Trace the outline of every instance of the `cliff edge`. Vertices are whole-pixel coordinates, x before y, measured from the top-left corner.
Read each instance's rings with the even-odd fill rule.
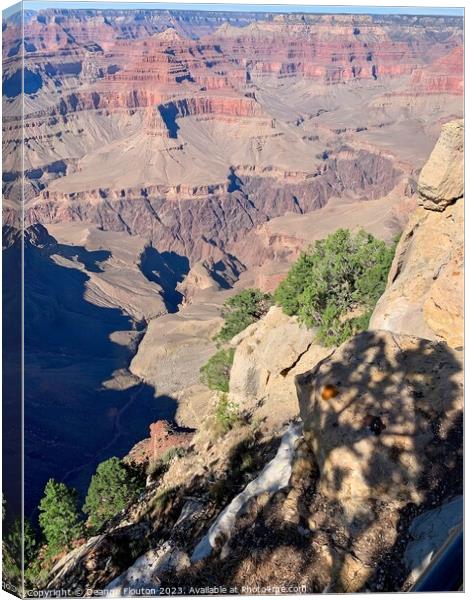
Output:
[[[421,206],[415,211],[401,237],[389,275],[387,288],[377,305],[370,322],[370,330],[382,329],[397,333],[413,335],[430,340],[445,340],[452,348],[460,348],[463,344],[463,269],[464,219],[463,184],[463,120],[457,120],[444,125],[439,139],[427,163],[423,168],[418,181],[418,191]]]

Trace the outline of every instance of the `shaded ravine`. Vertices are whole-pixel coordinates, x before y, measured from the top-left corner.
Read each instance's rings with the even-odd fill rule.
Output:
[[[110,338],[118,332],[131,332],[134,328],[134,321],[120,310],[98,306],[87,301],[84,296],[88,276],[81,270],[60,266],[51,258],[48,244],[53,244],[53,238],[47,237],[45,246],[33,240],[25,247],[25,335],[28,352],[25,356],[25,459],[28,465],[25,475],[25,514],[33,514],[48,478],[64,481],[78,489],[80,497],[84,496],[91,477],[98,463],[114,455],[123,456],[139,441],[148,436],[148,426],[154,421],[163,418],[173,421],[177,403],[168,396],[157,397],[154,388],[133,378],[124,385],[112,381],[116,373],[127,369],[133,354],[133,345],[120,345]]]
[[[81,474],[89,467],[94,467],[102,461],[104,456],[114,456],[113,451],[121,435],[125,440],[125,434],[121,422],[121,418],[126,411],[134,406],[134,404],[141,394],[146,392],[146,384],[139,383],[135,392],[130,394],[130,397],[126,404],[120,409],[114,417],[114,427],[115,432],[113,438],[104,446],[85,462],[71,469],[62,476],[62,481],[66,483],[70,483],[74,481],[74,476]],[[157,403],[163,399],[173,401],[167,395],[154,398]]]

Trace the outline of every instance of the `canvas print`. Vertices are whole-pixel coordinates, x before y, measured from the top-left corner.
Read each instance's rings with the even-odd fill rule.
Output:
[[[3,81],[3,588],[18,597],[63,597],[431,591],[463,590],[463,164],[464,134],[463,9],[359,6],[201,5],[64,2],[25,1],[4,10],[2,23]]]

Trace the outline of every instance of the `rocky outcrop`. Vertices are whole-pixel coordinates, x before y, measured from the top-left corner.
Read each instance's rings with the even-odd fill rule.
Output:
[[[431,340],[442,339],[455,348],[461,347],[463,343],[463,176],[462,168],[463,152],[463,125],[460,120],[445,125],[440,139],[428,162],[421,172],[418,186],[423,206],[418,208],[412,216],[401,237],[389,275],[386,291],[377,304],[370,322],[370,329],[385,329],[393,332],[414,335]]]
[[[297,318],[286,316],[280,307],[273,306],[262,319],[251,325],[232,339],[231,344],[235,349],[234,359],[230,377],[230,397],[242,409],[252,408],[258,404],[257,417],[267,421],[268,426],[295,418],[298,413],[297,397],[294,380],[296,375],[305,371],[306,365],[315,364],[332,351],[315,344],[313,330],[299,324]]]
[[[187,554],[174,547],[169,541],[156,548],[149,551],[138,558],[132,566],[128,568],[125,572],[108,584],[105,589],[108,597],[129,597],[133,595],[133,591],[137,595],[141,594],[144,589],[151,589],[158,590],[160,578],[167,572],[191,566]]]
[[[428,161],[421,171],[418,183],[418,192],[422,199],[422,204],[426,209],[442,211],[450,204],[462,197],[464,189],[463,182],[463,158],[464,136],[464,125],[462,120],[447,123],[443,127],[438,141]]]
[[[177,450],[186,448],[190,445],[192,437],[191,433],[182,431],[178,431],[167,421],[161,420],[150,425],[150,438],[144,440],[135,445],[131,450],[126,457],[126,461],[136,465],[156,463],[160,459],[171,449]]]
[[[178,292],[182,294],[185,303],[189,303],[203,291],[208,290],[218,290],[231,288],[238,278],[240,272],[244,270],[244,266],[235,258],[222,252],[217,252],[217,249],[212,249],[212,256],[193,264],[187,275],[184,279],[177,287]]]

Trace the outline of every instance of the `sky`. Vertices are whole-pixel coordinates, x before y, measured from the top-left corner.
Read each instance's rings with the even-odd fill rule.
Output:
[[[451,7],[375,6],[341,5],[335,6],[319,5],[269,4],[203,3],[135,2],[71,1],[37,0],[24,0],[23,5],[26,10],[37,10],[47,8],[91,9],[95,8],[116,9],[167,9],[236,11],[287,12],[320,13],[381,14],[443,15],[450,16],[464,16],[463,8]],[[18,4],[3,11],[5,17],[18,10]]]

